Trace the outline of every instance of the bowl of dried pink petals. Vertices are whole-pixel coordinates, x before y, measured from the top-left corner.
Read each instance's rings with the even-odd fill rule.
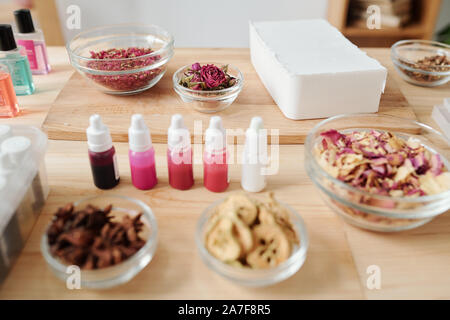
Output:
[[[421,226],[450,209],[450,141],[440,133],[427,125],[412,120],[377,114],[337,115],[320,123],[309,133],[305,146],[305,167],[309,176],[317,187],[326,204],[347,222],[358,227],[379,232],[393,232],[411,229]]]
[[[391,49],[391,58],[396,70],[401,77],[406,81],[413,84],[426,87],[433,87],[446,84],[450,79],[450,45],[438,42],[425,40],[403,40],[394,44]]]
[[[72,66],[90,83],[103,92],[120,95],[135,94],[147,90],[156,84],[163,76],[166,71],[166,65],[173,55],[173,46],[174,40],[172,35],[160,27],[153,25],[125,24],[94,28],[83,32],[74,37],[67,45],[67,49]]]
[[[62,279],[68,285],[96,289],[110,288],[127,282],[137,275],[152,259],[156,250],[158,230],[156,219],[151,209],[142,201],[123,196],[113,196],[103,195],[84,199],[74,203],[69,203],[57,210],[41,239],[41,251],[50,268],[58,278]]]
[[[208,113],[213,113],[221,111],[230,106],[235,100],[243,88],[244,80],[242,73],[235,67],[229,64],[209,63],[202,63],[196,62],[196,63],[182,67],[175,72],[173,76],[173,84],[175,92],[179,95],[181,100],[199,112]]]

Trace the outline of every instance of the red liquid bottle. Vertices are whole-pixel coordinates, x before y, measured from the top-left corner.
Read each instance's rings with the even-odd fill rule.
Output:
[[[226,133],[223,127],[221,117],[215,116],[211,118],[209,127],[206,131],[205,136],[205,149],[203,157],[204,167],[204,184],[207,189],[213,192],[223,192],[227,189],[229,185],[227,156],[226,143]]]
[[[174,189],[185,190],[189,189],[194,185],[192,158],[192,150],[190,140],[190,134],[184,123],[182,116],[180,114],[172,115],[171,124],[168,130],[168,144],[167,157],[168,165],[169,183]]]
[[[87,131],[87,135],[89,152],[89,156],[94,183],[99,189],[110,189],[116,186],[120,180],[115,149],[112,144],[112,140],[108,128],[103,124],[99,115],[94,115],[90,117],[90,125]]]

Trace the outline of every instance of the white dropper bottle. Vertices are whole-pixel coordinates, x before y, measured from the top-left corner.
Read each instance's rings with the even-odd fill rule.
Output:
[[[241,184],[243,189],[249,192],[260,192],[266,187],[266,177],[264,173],[264,168],[266,167],[267,155],[267,132],[263,128],[263,120],[259,117],[252,117],[250,125],[246,132],[246,139],[242,159],[242,167]]]

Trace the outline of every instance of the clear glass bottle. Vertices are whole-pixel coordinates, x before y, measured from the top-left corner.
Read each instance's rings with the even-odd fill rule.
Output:
[[[13,117],[19,114],[19,108],[17,99],[9,71],[8,67],[6,65],[0,64],[0,117]]]
[[[19,46],[23,47],[28,58],[32,74],[40,75],[49,73],[51,69],[49,62],[45,41],[44,36],[42,31],[34,28],[34,26],[30,10],[26,9],[14,10],[14,14],[18,31],[15,35],[16,41]]]
[[[0,24],[0,62],[8,67],[11,77],[16,95],[31,95],[35,90],[29,63],[27,57],[22,55],[20,48],[17,47],[11,26],[7,24]]]

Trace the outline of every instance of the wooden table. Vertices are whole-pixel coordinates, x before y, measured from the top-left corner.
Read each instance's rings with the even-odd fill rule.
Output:
[[[194,235],[197,218],[209,203],[225,195],[207,192],[202,185],[202,166],[195,166],[196,186],[188,191],[180,191],[169,188],[165,155],[166,145],[156,144],[159,183],[155,189],[146,192],[135,190],[131,183],[127,155],[127,145],[123,143],[116,144],[122,180],[118,187],[109,191],[99,191],[92,183],[85,142],[73,141],[50,141],[46,162],[51,192],[47,203],[21,255],[6,280],[0,288],[0,299],[221,299],[329,299],[383,299],[450,298],[450,215],[446,213],[425,226],[415,230],[394,234],[380,234],[357,229],[344,223],[323,203],[303,168],[304,147],[300,145],[280,146],[280,170],[278,175],[270,177],[268,189],[276,192],[278,198],[298,210],[306,222],[310,236],[310,246],[307,259],[302,269],[291,278],[279,284],[263,289],[242,288],[229,282],[206,268],[198,256],[194,241]],[[68,290],[65,285],[52,274],[41,255],[39,245],[40,238],[54,211],[61,205],[88,195],[103,193],[128,195],[142,200],[151,206],[157,217],[160,230],[159,245],[154,260],[132,281],[120,287],[104,291],[80,290]],[[33,96],[20,97],[19,101],[24,110],[24,115],[13,119],[1,120],[0,123],[24,123],[41,126],[45,118],[50,105],[73,72],[64,49],[60,47],[51,47],[49,53],[54,71],[49,76],[36,76],[37,91]],[[430,116],[433,105],[441,103],[442,99],[450,96],[450,86],[428,89],[410,85],[401,80],[394,72],[387,49],[367,49],[369,53],[387,67],[421,121],[436,127]],[[369,290],[366,285],[368,275],[366,271],[371,264],[381,267],[381,290]],[[231,169],[231,185],[227,193],[239,190],[240,169],[235,164]]]

